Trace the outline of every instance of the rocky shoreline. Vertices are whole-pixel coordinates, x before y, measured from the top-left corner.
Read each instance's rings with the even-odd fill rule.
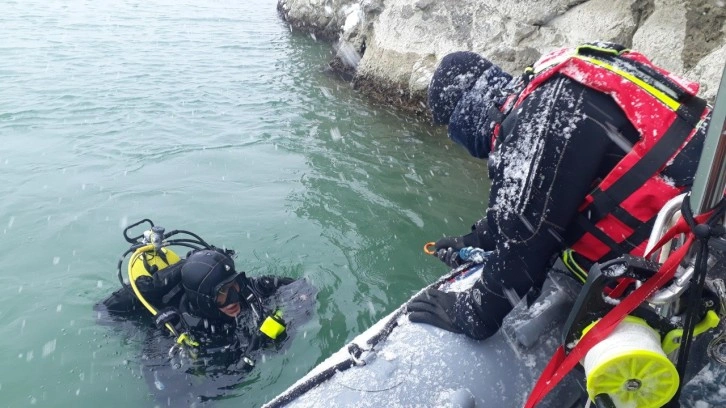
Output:
[[[655,63],[702,84],[700,95],[712,101],[715,97],[726,58],[726,0],[512,0],[506,1],[480,0],[279,0],[277,7],[281,16],[292,28],[310,33],[333,44],[337,56],[329,63],[333,69],[351,79],[355,88],[383,102],[417,113],[426,112],[425,94],[433,71],[441,58],[452,51],[469,50],[480,53],[511,73],[518,73],[542,54],[556,48],[594,40],[617,42],[644,53]]]

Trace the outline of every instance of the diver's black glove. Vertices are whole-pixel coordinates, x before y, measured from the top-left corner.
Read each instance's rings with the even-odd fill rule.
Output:
[[[443,292],[432,288],[428,289],[412,300],[406,307],[409,313],[409,320],[413,322],[429,324],[454,333],[462,333],[473,339],[480,340],[487,338],[494,334],[499,328],[504,315],[511,309],[511,305],[504,299],[490,291],[486,290],[480,280],[470,289],[464,292],[453,293]],[[475,297],[479,299],[478,303],[474,301]]]
[[[178,330],[181,325],[181,317],[177,310],[173,308],[169,307],[158,311],[154,319],[156,326],[161,329],[168,323],[173,327]]]
[[[407,310],[409,313],[409,320],[413,322],[430,324],[451,332],[458,333],[464,332],[454,322],[455,318],[455,314],[454,310],[456,301],[456,294],[443,292],[433,289],[428,289],[412,300],[407,306]]]
[[[465,262],[459,257],[459,250],[465,246],[463,237],[459,236],[460,237],[444,237],[435,242],[434,249],[434,256],[450,267],[456,268]]]
[[[295,279],[287,277],[272,276],[267,276],[250,278],[250,282],[255,291],[261,296],[265,297],[273,295],[279,287],[287,285],[295,281]]]

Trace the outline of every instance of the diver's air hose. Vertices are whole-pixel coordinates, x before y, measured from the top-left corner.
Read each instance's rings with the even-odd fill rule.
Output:
[[[258,328],[262,326],[263,322],[262,318],[263,312],[261,302],[255,293],[253,288],[246,282],[245,285],[249,291],[252,299],[245,298],[246,301],[255,317],[255,324]],[[259,346],[260,338],[260,334],[256,332],[253,332],[252,337],[243,352],[242,357],[243,362],[250,367],[254,367],[254,361],[249,356],[250,352]]]
[[[128,254],[133,252],[137,249],[143,246],[143,244],[139,244],[131,246],[128,250],[127,250],[123,253],[119,259],[117,266],[118,274],[118,278],[122,286],[123,287],[127,287],[127,284],[124,282],[123,277],[122,270],[121,272],[123,262],[125,258]]]
[[[131,272],[132,266],[139,256],[142,256],[145,252],[150,251],[155,249],[154,244],[150,244],[139,247],[135,250],[128,263],[129,278],[129,282],[136,296],[139,300],[150,313],[155,317],[158,313],[154,306],[149,303],[141,293],[136,284]],[[175,329],[171,325],[167,323],[166,325],[169,330],[176,336],[177,334]]]
[[[141,293],[136,284],[131,272],[132,266],[139,256],[143,256],[144,253],[155,250],[155,244],[147,244],[136,249],[130,259],[128,264],[129,282],[135,295],[148,311],[155,317],[157,316],[158,312],[145,298]],[[188,333],[178,333],[176,329],[169,323],[165,323],[165,327],[169,330],[176,339],[176,343],[196,347],[200,344],[194,340]]]

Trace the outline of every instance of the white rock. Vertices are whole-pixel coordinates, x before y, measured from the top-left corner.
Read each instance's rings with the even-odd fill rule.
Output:
[[[455,1],[413,0],[279,0],[278,7],[290,25],[345,40],[356,52],[357,64],[344,63],[357,67],[356,80],[370,82],[369,86],[360,87],[389,93],[404,105],[408,97],[412,106],[418,106],[423,99],[433,70],[440,59],[451,51],[468,50],[480,53],[515,75],[544,53],[556,48],[597,40],[619,42],[645,54],[655,63],[678,74],[703,84],[701,96],[713,98],[719,83],[725,57],[724,36],[714,45],[707,44],[685,45],[689,41],[698,41],[699,36],[692,34],[700,29],[712,30],[696,19],[709,13],[699,9],[686,11],[700,5],[689,0],[656,0],[649,2],[634,0],[547,0],[461,0]],[[685,54],[692,55],[691,61],[683,61]],[[343,57],[352,55],[348,46]],[[689,65],[694,67],[684,72]]]

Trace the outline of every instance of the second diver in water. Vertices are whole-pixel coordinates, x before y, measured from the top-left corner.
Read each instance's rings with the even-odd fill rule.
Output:
[[[152,224],[152,229],[136,239],[130,239],[125,231],[126,239],[133,244],[128,265],[129,272],[128,283],[97,305],[97,310],[113,317],[113,320],[137,318],[150,315],[144,309],[150,311],[157,329],[145,343],[142,369],[157,399],[165,402],[186,403],[223,396],[226,390],[237,385],[243,374],[255,367],[255,356],[263,349],[282,349],[290,326],[298,326],[309,318],[312,312],[316,291],[306,280],[273,276],[249,277],[235,267],[232,250],[218,248],[208,244],[194,234],[195,240],[172,239],[173,235],[186,231],[174,231],[167,233]],[[192,248],[185,259],[180,258],[167,247],[180,244]],[[174,336],[170,337],[163,332],[171,332]]]

